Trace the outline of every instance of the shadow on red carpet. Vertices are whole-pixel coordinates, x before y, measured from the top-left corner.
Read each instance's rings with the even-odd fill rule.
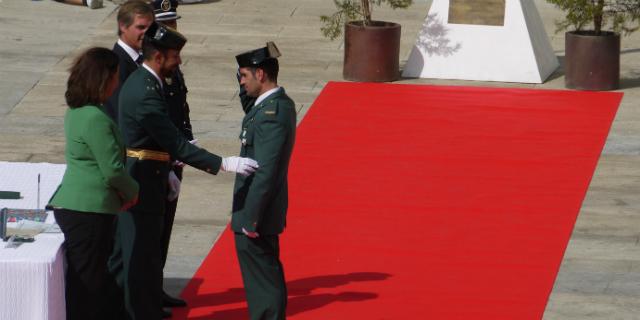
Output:
[[[383,281],[391,276],[386,273],[362,272],[339,275],[328,275],[311,277],[287,282],[289,298],[287,309],[287,315],[291,316],[311,310],[321,308],[330,304],[338,302],[345,303],[376,299],[378,294],[370,292],[353,292],[345,291],[334,294],[313,294],[313,291],[322,288],[336,288],[347,285],[352,282],[369,281]],[[232,288],[222,292],[199,295],[189,300],[189,309],[208,308],[218,306],[245,302],[245,293],[243,288]],[[241,319],[249,318],[246,306],[238,308],[225,309],[211,314],[189,317],[191,319],[226,320]],[[195,284],[202,284],[204,279],[192,279]],[[178,308],[176,316],[180,313]]]

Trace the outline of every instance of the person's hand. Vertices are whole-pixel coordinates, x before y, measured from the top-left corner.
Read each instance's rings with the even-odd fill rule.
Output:
[[[123,203],[123,204],[120,209],[121,212],[126,211],[130,208],[137,204],[139,199],[139,195],[137,193],[136,195],[133,199],[128,202]]]
[[[178,160],[173,160],[175,161],[171,164],[175,167],[183,168],[186,164],[185,163]]]
[[[259,234],[256,232],[250,232],[248,231],[244,228],[242,228],[243,233],[248,237],[254,239],[259,237]]]
[[[168,180],[169,192],[167,198],[167,200],[172,201],[176,200],[179,194],[180,190],[181,182],[173,171],[170,171],[169,174]]]
[[[253,159],[234,156],[230,157],[222,158],[221,170],[229,172],[235,172],[244,176],[248,176],[255,172],[259,167],[258,163]]]
[[[178,160],[175,160],[172,165],[175,167],[178,167],[183,168],[185,165],[185,163]]]

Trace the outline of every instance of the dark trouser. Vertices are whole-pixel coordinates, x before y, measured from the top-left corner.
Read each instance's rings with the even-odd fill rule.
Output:
[[[178,197],[174,201],[170,201],[166,200],[165,205],[164,225],[163,227],[161,248],[162,250],[162,264],[163,268],[164,268],[168,254],[168,250],[171,236],[172,228],[174,222],[178,201]],[[173,170],[177,177],[182,181],[183,173],[183,168],[175,166],[174,165]]]
[[[80,319],[114,319],[112,303],[117,290],[114,279],[108,271],[107,262],[112,249],[112,234],[115,215],[110,214],[90,213],[64,209],[55,209],[54,213],[56,220],[64,234],[65,238],[64,246],[67,265],[65,291],[67,319],[71,320]]]
[[[115,274],[116,278],[124,293],[124,306],[126,310],[126,319],[139,320],[159,320],[162,316],[162,267],[160,243],[164,217],[160,215],[155,215],[137,211],[127,211],[119,214],[117,224],[115,247],[109,262],[110,271]]]
[[[284,274],[283,267],[279,258],[279,238],[277,235],[273,236],[261,236],[255,239],[249,238],[243,234],[235,233],[235,240],[236,250],[240,266],[248,304],[250,317],[251,320],[280,320],[285,319],[285,314],[287,302],[287,291]]]

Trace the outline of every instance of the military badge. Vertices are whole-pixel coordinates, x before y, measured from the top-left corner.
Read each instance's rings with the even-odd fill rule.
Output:
[[[170,0],[163,0],[161,4],[161,8],[163,11],[167,11],[171,10],[171,4]]]

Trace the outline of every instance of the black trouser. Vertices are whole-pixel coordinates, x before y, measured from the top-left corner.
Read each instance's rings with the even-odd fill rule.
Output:
[[[144,320],[159,320],[162,316],[162,268],[160,242],[164,216],[151,214],[130,209],[130,211],[120,213],[117,222],[116,238],[114,251],[109,261],[109,265],[124,293],[124,306],[127,314],[125,319]]]
[[[168,254],[168,251],[171,235],[173,225],[177,208],[178,198],[173,201],[166,200],[165,207],[164,223],[161,242],[162,256],[162,264],[163,268],[164,268]],[[175,166],[174,165],[173,170],[177,177],[182,181],[183,175],[183,168]]]
[[[240,266],[248,304],[250,320],[280,320],[285,319],[285,315],[287,302],[287,291],[284,274],[283,267],[279,258],[279,238],[277,235],[269,236],[261,236],[255,239],[249,238],[243,234],[235,233],[235,240],[236,250]]]
[[[112,236],[115,215],[110,214],[90,213],[64,209],[53,209],[56,220],[64,234],[65,238],[64,245],[67,264],[65,291],[67,320],[83,319],[114,319],[112,303],[117,293],[114,279],[108,271],[107,262],[112,250],[113,241]]]

